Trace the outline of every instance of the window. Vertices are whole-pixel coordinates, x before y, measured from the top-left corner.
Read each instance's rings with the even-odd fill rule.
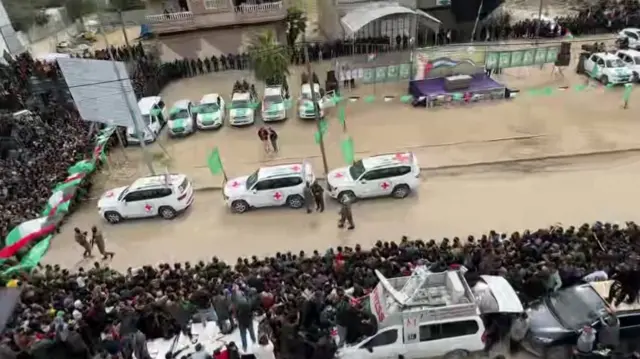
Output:
[[[357,180],[366,170],[363,164],[362,160],[357,160],[353,165],[349,167],[349,172],[353,180]]]
[[[172,120],[189,118],[189,110],[185,109],[178,109],[176,112],[175,110],[171,116],[171,118]]]
[[[204,3],[205,9],[210,10],[215,10],[221,8],[226,8],[226,6],[228,2],[228,0],[205,0]]]
[[[363,176],[363,179],[368,180],[374,180],[386,178],[391,177],[389,169],[376,169],[378,170],[374,170],[367,173]]]
[[[148,198],[145,192],[147,191],[134,191],[136,192],[131,192],[125,197],[125,201],[130,202],[145,200]]]
[[[638,39],[638,35],[632,32],[628,31],[626,31],[625,34],[626,35],[630,38],[636,40]]]
[[[160,109],[164,109],[165,105],[165,103],[161,100],[160,100],[157,105]]]
[[[402,166],[400,167],[395,167],[387,169],[388,173],[389,173],[388,177],[391,177],[402,176],[411,172],[411,167],[407,166]]]
[[[371,348],[388,345],[395,343],[398,339],[398,332],[397,328],[392,330],[389,330],[378,334],[367,342],[360,347],[362,348]]]
[[[276,184],[275,180],[264,180],[259,182],[258,182],[255,187],[255,189],[259,191],[268,190],[276,188]]]
[[[462,321],[420,326],[420,341],[430,341],[476,334],[479,329],[478,322],[471,320],[466,321]]]
[[[275,180],[274,180],[276,184],[275,184],[274,188],[278,188],[291,187],[299,185],[303,182],[302,178],[298,177],[288,177],[286,178],[282,178]]]
[[[625,66],[623,62],[619,59],[616,58],[616,59],[606,61],[606,64],[608,68],[616,68],[623,67]]]
[[[246,187],[247,189],[251,189],[258,179],[258,170],[255,171],[255,172],[248,177],[246,183]]]
[[[159,188],[157,189],[151,189],[146,191],[147,193],[147,199],[152,199],[163,198],[168,196],[172,194],[172,190],[169,188]]]
[[[605,63],[604,60],[598,57],[597,56],[596,61],[597,65],[602,66],[604,66]]]

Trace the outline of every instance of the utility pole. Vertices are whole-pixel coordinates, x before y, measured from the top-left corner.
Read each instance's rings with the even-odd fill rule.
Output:
[[[119,84],[128,109],[129,114],[133,123],[135,133],[139,140],[144,159],[150,173],[155,176],[156,174],[155,170],[154,170],[151,157],[146,147],[145,138],[146,138],[145,131],[140,131],[140,124],[137,119],[135,111],[132,104],[131,104],[117,67],[116,61],[104,29],[102,22],[102,10],[100,4],[96,1],[99,26],[99,30],[104,39],[105,45],[109,54],[110,61],[111,61],[116,78]]]
[[[538,45],[539,39],[539,34],[541,25],[542,17],[543,4],[543,0],[539,0],[538,23],[537,21],[535,33],[535,45]]]
[[[311,88],[311,93],[314,111],[315,119],[317,130],[319,134],[319,142],[321,154],[323,162],[324,173],[326,177],[329,171],[326,156],[324,142],[324,136],[322,132],[321,125],[321,118],[319,109],[319,105],[317,101],[316,94],[314,87],[311,63],[309,58],[308,47],[305,42],[304,47],[304,51],[308,76],[309,83]]]

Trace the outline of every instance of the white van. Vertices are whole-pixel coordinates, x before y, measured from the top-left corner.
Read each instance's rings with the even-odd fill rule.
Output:
[[[149,97],[144,97],[138,101],[138,105],[142,118],[144,128],[140,128],[140,131],[144,133],[144,137],[145,143],[150,143],[155,141],[167,121],[167,111],[166,106],[161,97],[157,96],[153,96]],[[127,128],[127,140],[129,144],[139,144],[140,140],[133,125]]]

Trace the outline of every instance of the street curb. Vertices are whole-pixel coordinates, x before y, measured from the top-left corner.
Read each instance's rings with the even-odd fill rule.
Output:
[[[559,159],[564,159],[585,157],[603,155],[611,155],[635,152],[640,152],[640,147],[631,147],[633,148],[618,149],[614,150],[594,151],[575,153],[571,154],[551,155],[536,157],[517,159],[490,161],[486,161],[455,165],[448,165],[429,167],[421,167],[421,171],[432,171],[469,168],[486,166],[507,165],[517,163],[540,161]],[[222,189],[222,186],[207,186],[194,189],[197,192],[218,191]],[[325,180],[325,177],[317,177],[318,180]]]

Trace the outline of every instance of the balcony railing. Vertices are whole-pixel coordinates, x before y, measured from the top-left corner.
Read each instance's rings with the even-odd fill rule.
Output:
[[[282,1],[276,2],[251,5],[244,4],[234,7],[233,11],[224,11],[199,14],[194,14],[191,12],[184,12],[150,15],[146,15],[146,20],[151,27],[153,32],[161,34],[227,26],[268,22],[284,20],[286,16],[286,8]]]

